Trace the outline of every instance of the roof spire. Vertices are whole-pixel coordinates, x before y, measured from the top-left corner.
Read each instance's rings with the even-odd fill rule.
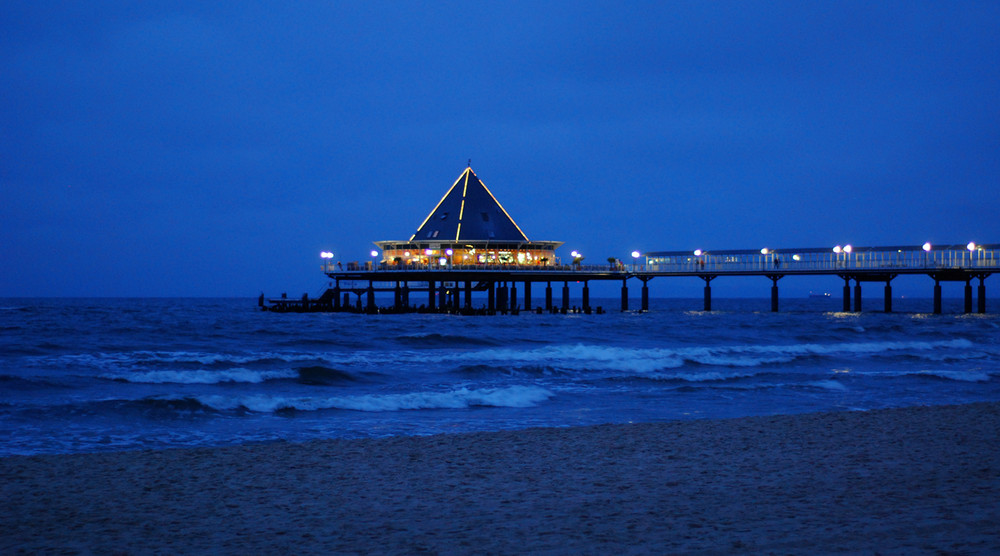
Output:
[[[468,167],[471,168],[471,159],[472,158],[468,159]]]

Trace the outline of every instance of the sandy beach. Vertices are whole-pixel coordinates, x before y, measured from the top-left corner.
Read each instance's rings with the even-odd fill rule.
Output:
[[[142,554],[147,553],[495,553],[636,553],[995,553],[1000,550],[1000,403],[955,406],[522,431],[175,450],[2,458],[0,462],[0,553]]]

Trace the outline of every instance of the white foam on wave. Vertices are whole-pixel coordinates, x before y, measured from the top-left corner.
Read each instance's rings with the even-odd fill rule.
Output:
[[[828,379],[829,380],[824,380],[809,382],[807,385],[826,390],[837,391],[846,391],[849,389],[844,384],[836,380]]]
[[[198,384],[239,383],[260,383],[270,380],[294,378],[298,377],[298,371],[291,369],[284,370],[258,371],[240,368],[223,370],[170,370],[137,372],[125,374],[103,375],[103,378],[118,380],[134,383],[161,384]]]
[[[253,412],[266,413],[291,409],[305,411],[312,411],[328,409],[339,409],[374,412],[428,409],[460,409],[479,406],[522,408],[533,406],[552,397],[552,393],[544,388],[529,386],[511,386],[505,388],[472,390],[464,388],[446,392],[416,392],[401,394],[374,394],[354,396],[316,397],[290,397],[259,395],[230,397],[214,395],[198,397],[198,401],[217,410],[231,410],[243,408]]]
[[[453,353],[434,354],[426,353],[413,354],[414,362],[473,362],[481,364],[493,361],[508,365],[539,364],[563,368],[631,372],[645,374],[682,367],[687,363],[726,367],[751,367],[792,362],[797,358],[813,356],[864,355],[903,351],[910,352],[932,352],[943,349],[967,349],[974,344],[965,338],[939,341],[879,342],[865,342],[818,344],[707,346],[671,348],[630,348],[582,344],[549,346],[533,349],[494,348]],[[395,355],[408,360],[406,353]],[[355,355],[364,359],[364,353]]]

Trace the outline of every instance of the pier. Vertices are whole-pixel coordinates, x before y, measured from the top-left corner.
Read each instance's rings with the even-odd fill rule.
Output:
[[[843,311],[862,311],[862,283],[884,283],[884,311],[892,312],[892,280],[901,275],[926,275],[934,280],[933,313],[941,313],[942,282],[965,282],[965,313],[973,312],[972,281],[978,280],[978,312],[986,313],[985,279],[1000,268],[1000,244],[934,245],[873,247],[840,246],[816,248],[733,250],[710,250],[631,252],[631,265],[611,256],[607,265],[582,265],[584,257],[573,250],[569,264],[564,264],[555,253],[564,241],[531,241],[473,170],[469,164],[407,240],[373,241],[379,249],[371,251],[372,261],[332,264],[333,252],[323,252],[323,271],[332,284],[318,299],[271,298],[269,307],[261,295],[260,307],[277,311],[436,312],[503,314],[530,311],[591,313],[590,281],[621,281],[621,311],[629,311],[629,281],[641,283],[640,311],[649,311],[649,283],[655,278],[698,277],[704,281],[704,311],[712,311],[712,281],[721,277],[764,277],[770,280],[771,311],[779,309],[779,281],[786,277],[831,275],[843,278]],[[581,284],[582,307],[570,307],[571,284]],[[375,292],[393,292],[392,306],[378,307]],[[473,305],[473,292],[485,292],[486,303],[477,308]],[[545,290],[537,306],[532,291]]]
[[[650,283],[655,278],[696,277],[704,280],[703,311],[713,310],[711,281],[721,277],[763,277],[770,281],[771,311],[779,311],[779,281],[786,277],[837,276],[843,280],[843,312],[861,312],[863,283],[883,284],[883,311],[892,312],[892,280],[901,275],[925,275],[933,280],[933,314],[942,313],[942,282],[964,282],[964,313],[978,312],[986,313],[986,278],[1000,270],[1000,244],[971,244],[963,245],[931,246],[852,247],[739,250],[705,250],[634,253],[633,264],[584,265],[576,264],[455,264],[451,257],[429,257],[426,263],[372,262],[363,265],[349,264],[347,270],[329,263],[321,267],[333,284],[319,299],[270,300],[273,310],[388,312],[416,311],[469,313],[484,312],[491,314],[525,311],[568,312],[575,310],[591,314],[590,281],[621,281],[621,311],[629,311],[629,284],[642,284],[639,311],[648,311]],[[375,305],[375,292],[393,292],[393,304],[387,308]],[[579,284],[582,306],[570,308],[570,291]],[[486,306],[477,309],[473,303],[473,292],[485,292]]]

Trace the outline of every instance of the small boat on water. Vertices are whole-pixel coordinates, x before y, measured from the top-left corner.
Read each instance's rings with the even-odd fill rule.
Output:
[[[810,292],[809,294],[809,298],[830,298],[831,294],[827,292],[818,293]]]

